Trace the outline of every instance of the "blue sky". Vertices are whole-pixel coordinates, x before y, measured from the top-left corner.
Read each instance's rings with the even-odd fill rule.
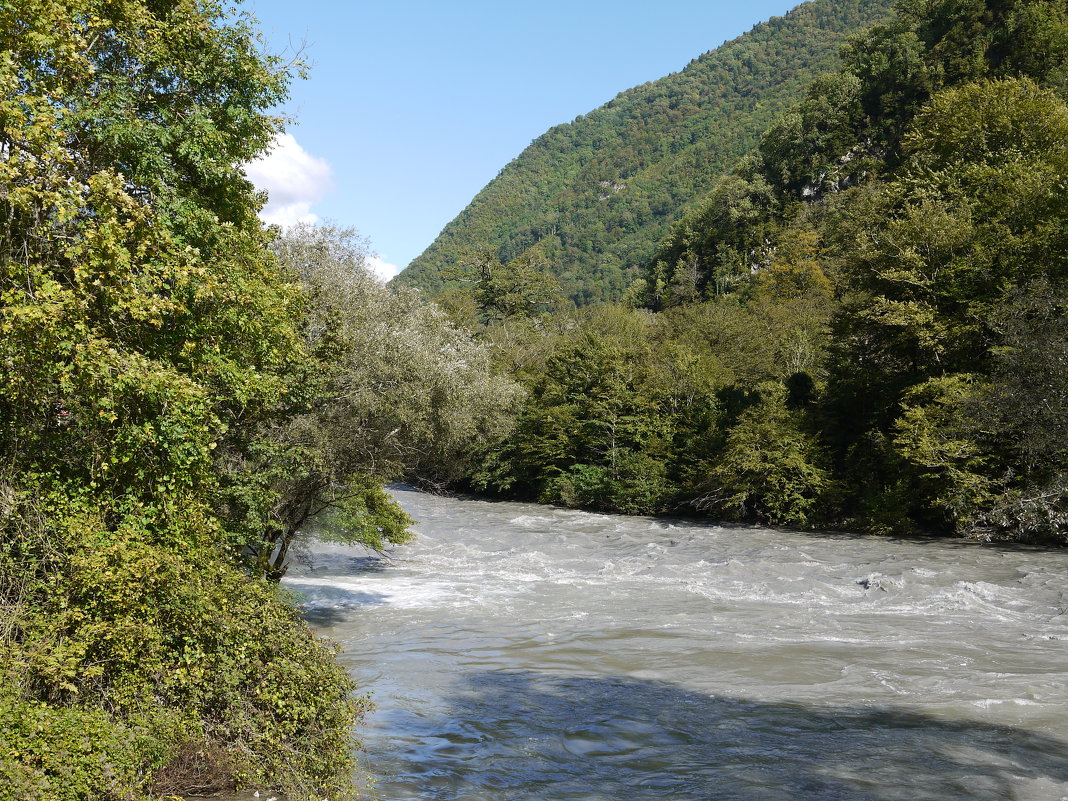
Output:
[[[688,0],[645,2],[597,0],[413,0],[334,2],[323,0],[253,0],[245,5],[258,19],[271,48],[275,52],[301,48],[313,67],[308,80],[295,80],[285,112],[295,119],[273,157],[250,168],[250,178],[269,190],[274,221],[319,218],[358,228],[381,256],[379,267],[384,274],[408,265],[495,174],[545,130],[598,107],[626,89],[682,69],[690,60],[797,4],[788,0],[751,0],[747,3]]]

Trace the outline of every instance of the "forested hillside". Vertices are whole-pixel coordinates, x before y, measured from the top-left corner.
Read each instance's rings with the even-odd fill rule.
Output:
[[[443,286],[442,273],[471,251],[489,249],[506,263],[536,245],[539,257],[549,261],[567,296],[580,305],[619,298],[676,219],[710,189],[715,177],[749,151],[778,114],[800,97],[806,85],[816,76],[837,66],[837,51],[845,37],[885,17],[889,0],[816,0],[757,26],[750,32],[694,60],[681,72],[626,91],[599,109],[546,132],[509,164],[396,280],[434,292]]]
[[[768,127],[757,149],[727,174],[667,236],[622,305],[537,316],[535,305],[519,313],[487,303],[508,276],[533,284],[513,263],[482,271],[475,297],[502,361],[522,377],[530,392],[511,435],[491,448],[471,481],[478,488],[565,504],[624,512],[695,511],[720,517],[801,526],[836,526],[897,533],[919,531],[1064,542],[1068,528],[1068,322],[1068,200],[1068,8],[1050,0],[901,0],[895,19],[849,39],[841,71],[812,81],[803,99]]]

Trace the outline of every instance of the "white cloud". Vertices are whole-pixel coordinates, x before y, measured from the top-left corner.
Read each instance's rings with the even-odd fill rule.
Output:
[[[275,224],[285,228],[301,223],[315,224],[320,218],[310,210],[312,205],[319,201],[332,187],[332,170],[327,160],[310,155],[291,134],[277,135],[267,155],[245,165],[245,173],[257,189],[268,193],[268,202],[259,214],[265,224]],[[384,283],[400,273],[400,267],[375,254],[368,258],[366,264],[370,271]]]
[[[277,135],[268,154],[244,166],[246,175],[256,188],[268,192],[268,202],[259,215],[265,223],[289,227],[299,222],[314,223],[319,219],[311,210],[312,205],[320,200],[332,187],[331,177],[332,171],[328,161],[308,154],[290,133]]]
[[[367,265],[372,273],[384,281],[388,281],[400,272],[400,267],[384,260],[384,259],[377,255],[373,255],[367,261]]]

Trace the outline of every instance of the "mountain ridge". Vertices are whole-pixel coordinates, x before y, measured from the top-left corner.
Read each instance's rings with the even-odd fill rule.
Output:
[[[747,33],[697,57],[678,72],[622,91],[602,106],[545,131],[497,174],[396,280],[434,294],[446,285],[440,273],[463,258],[464,251],[491,249],[505,262],[537,245],[568,296],[579,305],[619,298],[678,218],[710,190],[716,177],[748,153],[778,114],[800,99],[810,79],[837,66],[837,51],[847,36],[881,20],[889,13],[889,0],[814,0],[757,25]]]

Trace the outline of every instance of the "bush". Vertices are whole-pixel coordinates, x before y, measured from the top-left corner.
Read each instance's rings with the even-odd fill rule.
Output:
[[[140,736],[100,709],[59,708],[25,702],[5,695],[0,697],[0,798],[4,801],[75,801],[128,798],[129,790],[143,781],[144,766],[160,763],[163,755],[163,742]]]
[[[673,490],[666,476],[667,471],[664,463],[647,454],[629,450],[621,450],[615,456],[615,470],[608,466],[578,464],[550,483],[543,500],[560,503],[567,506],[630,514],[650,514],[662,511]]]
[[[253,784],[276,787],[294,799],[350,796],[353,761],[352,728],[366,707],[328,646],[316,637],[274,585],[250,579],[227,564],[216,548],[181,535],[182,514],[155,536],[97,505],[53,502],[47,494],[42,502],[20,502],[0,530],[0,589],[3,603],[0,624],[8,633],[0,659],[0,723],[6,741],[0,755],[6,780],[0,799],[127,799],[141,797],[154,790],[189,791],[181,781],[207,781],[216,788]]]

